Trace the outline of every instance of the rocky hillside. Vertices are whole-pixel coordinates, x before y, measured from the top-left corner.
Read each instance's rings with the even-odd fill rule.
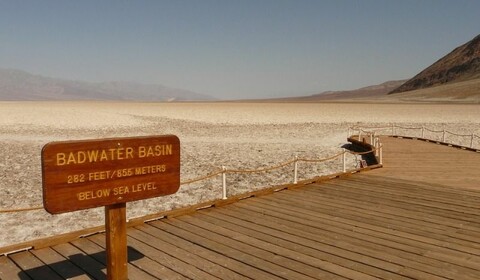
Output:
[[[390,93],[397,93],[421,89],[448,83],[465,81],[473,79],[480,78],[480,34],[472,40],[458,47],[448,54],[394,90]]]
[[[102,100],[125,100],[148,101],[176,101],[199,100],[212,100],[213,98],[209,96],[185,90],[171,88],[160,85],[148,85],[135,83],[121,82],[91,83],[87,82],[58,79],[34,75],[23,71],[12,69],[0,69],[0,100]]]

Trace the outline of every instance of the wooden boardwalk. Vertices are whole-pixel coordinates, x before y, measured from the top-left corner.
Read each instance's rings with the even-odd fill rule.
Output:
[[[414,140],[384,138],[384,168],[357,174],[263,196],[251,198],[221,207],[204,209],[191,214],[146,223],[128,230],[129,260],[129,279],[138,279],[473,279],[480,280],[480,154]],[[105,238],[103,234],[95,234],[87,237],[49,247],[0,256],[0,279],[105,279]]]

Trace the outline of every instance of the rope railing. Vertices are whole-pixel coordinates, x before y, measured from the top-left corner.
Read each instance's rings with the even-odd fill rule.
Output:
[[[44,207],[42,206],[34,206],[32,207],[25,208],[9,209],[0,209],[0,213],[8,213],[23,212],[39,210],[44,209]]]
[[[475,145],[474,144],[476,139],[480,137],[479,135],[475,135],[475,133],[469,134],[461,134],[449,131],[444,129],[440,130],[431,129],[424,126],[418,127],[409,127],[393,124],[390,126],[368,126],[364,127],[354,126],[348,128],[348,137],[352,136],[351,135],[351,129],[353,132],[357,132],[359,139],[362,137],[362,133],[370,137],[372,143],[375,136],[381,134],[376,134],[383,130],[390,130],[390,133],[386,134],[389,135],[408,136],[412,137],[412,135],[400,135],[397,130],[421,130],[421,138],[427,139],[426,138],[425,132],[434,133],[441,133],[441,142],[449,144],[460,145],[462,144],[458,143],[451,143],[447,142],[447,136],[466,137],[470,137],[470,142],[468,147],[473,149]],[[429,140],[434,140],[433,138]]]
[[[298,184],[298,162],[315,163],[320,163],[336,159],[342,156],[343,172],[346,172],[346,154],[357,155],[363,155],[371,153],[377,153],[381,148],[381,144],[369,151],[363,152],[357,152],[345,150],[345,149],[341,152],[329,157],[317,159],[299,158],[297,156],[293,159],[273,166],[255,169],[229,169],[224,166],[220,169],[206,175],[180,182],[180,185],[186,185],[209,179],[217,176],[222,175],[222,199],[227,199],[226,174],[247,174],[267,172],[282,168],[289,165],[294,164],[294,176],[293,183]],[[32,211],[45,209],[41,206],[34,206],[28,208],[6,209],[0,209],[0,214],[5,213],[10,213]]]

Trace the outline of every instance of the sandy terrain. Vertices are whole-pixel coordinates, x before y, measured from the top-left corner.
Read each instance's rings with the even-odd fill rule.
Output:
[[[0,102],[0,210],[42,206],[40,155],[41,147],[51,141],[89,139],[109,137],[174,134],[181,139],[181,182],[216,171],[223,166],[232,169],[252,169],[270,166],[293,159],[295,155],[307,158],[321,158],[338,153],[346,142],[347,128],[353,125],[390,125],[394,123],[405,126],[426,126],[432,129],[445,129],[459,133],[480,135],[480,105],[345,104],[323,104],[211,103],[124,103],[102,102]],[[93,226],[103,224],[103,208],[56,215],[51,215],[43,210],[15,213],[0,213],[0,246]],[[146,200],[127,204],[128,217],[134,217],[221,197],[221,176],[182,186],[176,195]],[[227,180],[229,195],[271,185],[291,182],[293,178],[293,165],[276,171],[250,175],[228,175]],[[340,160],[318,164],[299,163],[299,179],[340,171],[342,167]],[[348,168],[354,168],[357,163],[354,156],[348,156]],[[459,139],[464,145],[469,145],[469,139]]]

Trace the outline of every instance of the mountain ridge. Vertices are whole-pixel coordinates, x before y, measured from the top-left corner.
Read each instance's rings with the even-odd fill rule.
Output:
[[[475,38],[457,47],[453,50],[419,73],[399,87],[391,91],[389,94],[394,94],[436,86],[449,83],[465,81],[473,79],[480,78],[480,35],[477,35]]]
[[[70,100],[114,100],[137,101],[208,101],[216,99],[210,96],[186,90],[167,87],[162,85],[152,84],[144,84],[129,82],[121,82],[117,81],[97,83],[54,78],[35,75],[22,70],[14,69],[6,69],[0,68],[0,100],[9,101],[15,101]]]

